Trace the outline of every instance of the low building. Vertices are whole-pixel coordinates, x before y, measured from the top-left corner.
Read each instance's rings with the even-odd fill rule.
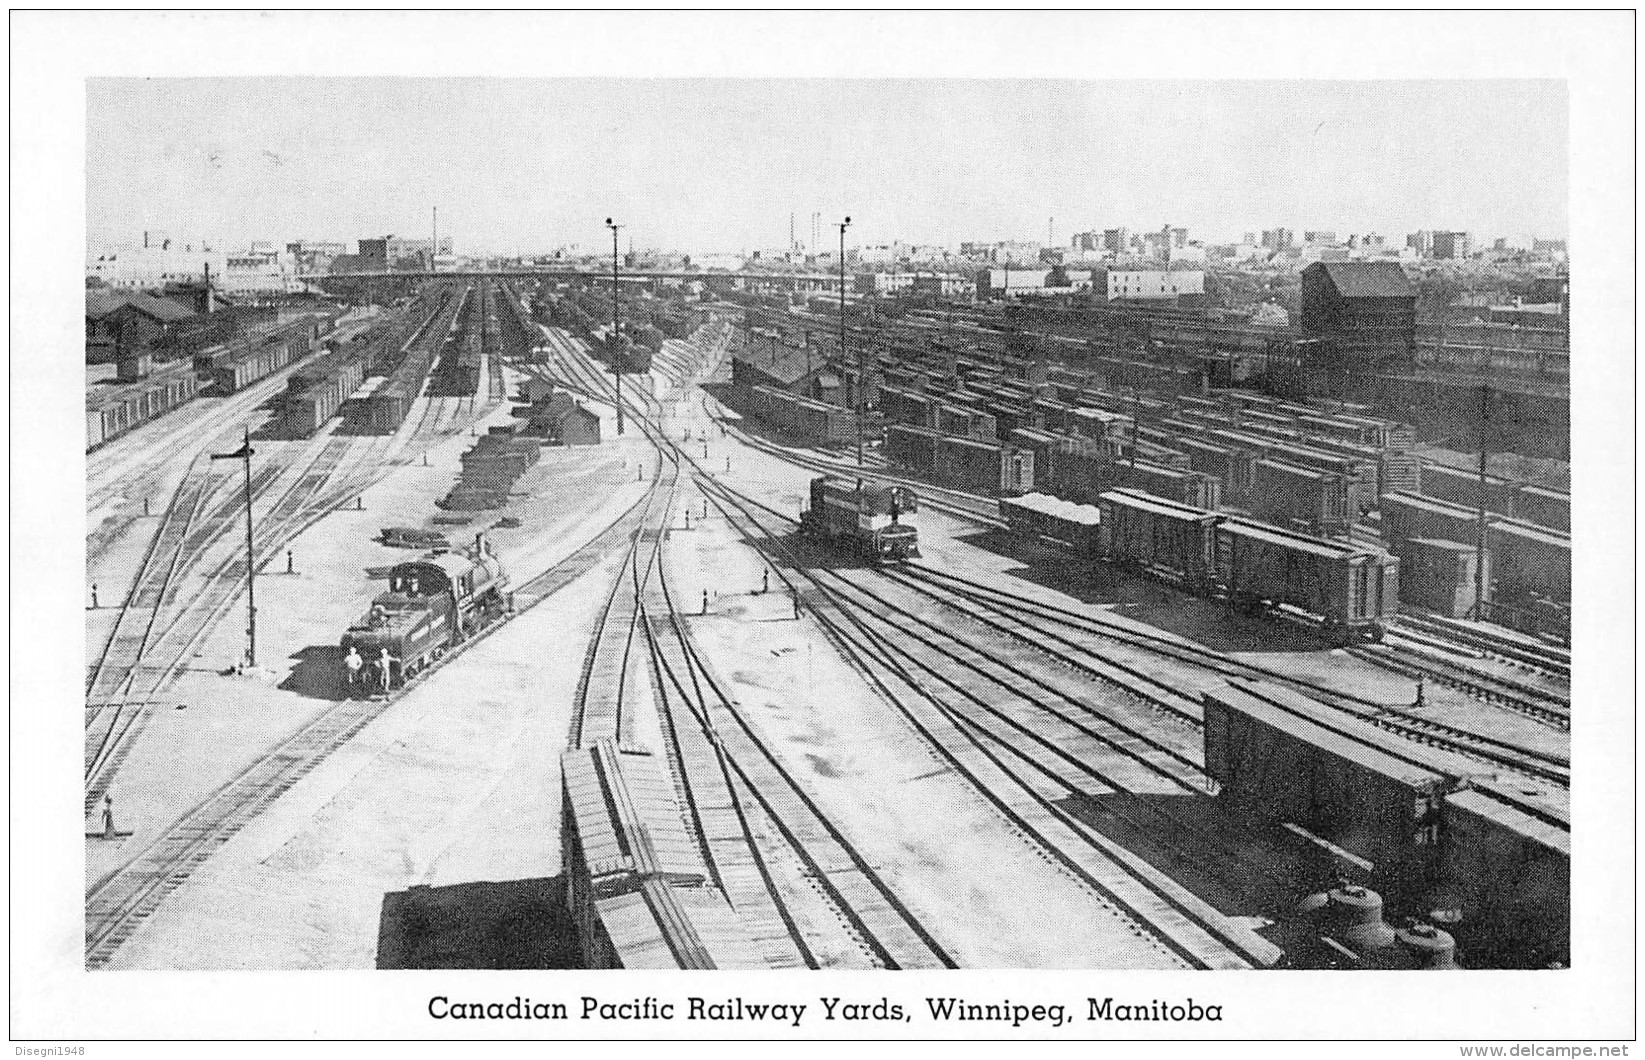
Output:
[[[1110,302],[1142,300],[1153,301],[1176,300],[1183,296],[1204,295],[1204,272],[1200,270],[1135,270],[1101,269],[1091,273],[1091,289],[1105,300]]]
[[[87,292],[85,310],[87,359],[91,362],[110,361],[142,351],[173,348],[200,318],[191,308],[175,301],[142,292],[119,292],[93,290]]]

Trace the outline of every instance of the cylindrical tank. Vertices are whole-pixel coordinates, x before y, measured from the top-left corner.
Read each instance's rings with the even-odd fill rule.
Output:
[[[1455,942],[1451,935],[1429,924],[1423,923],[1414,923],[1396,933],[1398,945],[1414,970],[1448,970],[1457,968],[1455,961]]]

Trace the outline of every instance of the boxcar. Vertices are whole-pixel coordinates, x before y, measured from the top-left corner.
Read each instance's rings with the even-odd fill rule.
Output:
[[[1378,550],[1311,537],[1238,517],[1226,517],[1215,529],[1215,566],[1217,579],[1232,602],[1242,605],[1291,606],[1318,618],[1328,632],[1344,639],[1359,635],[1380,641],[1386,620],[1398,611],[1398,558]]]
[[[935,448],[939,434],[931,429],[893,424],[887,427],[885,437],[885,456],[893,463],[913,470],[922,474],[930,474],[935,466]]]
[[[1541,819],[1482,790],[1462,790],[1447,794],[1442,809],[1442,892],[1425,905],[1456,910],[1462,916],[1455,930],[1465,951],[1491,955],[1491,966],[1538,968],[1569,963],[1570,895],[1570,829]]]
[[[1136,490],[1118,489],[1102,493],[1097,502],[1100,514],[1099,552],[1106,560],[1120,565],[1140,567],[1201,592],[1211,588],[1214,572],[1214,528],[1221,518],[1214,513]]]
[[[1384,894],[1403,900],[1426,892],[1436,881],[1442,798],[1459,781],[1451,775],[1399,756],[1367,739],[1375,729],[1360,722],[1333,723],[1319,714],[1324,708],[1295,693],[1272,686],[1231,682],[1203,693],[1204,719],[1203,731],[1205,770],[1221,787],[1217,798],[1239,815],[1271,823],[1293,823],[1375,864],[1373,879]]]

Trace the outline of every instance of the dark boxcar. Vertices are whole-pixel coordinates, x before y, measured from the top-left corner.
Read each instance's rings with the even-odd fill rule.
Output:
[[[1570,894],[1570,829],[1539,818],[1493,797],[1488,791],[1464,790],[1447,794],[1442,810],[1442,883],[1438,893],[1424,905],[1461,912],[1457,931],[1465,960],[1474,957],[1492,967],[1546,968],[1555,962],[1569,965]]]
[[[930,474],[934,468],[936,440],[941,436],[932,429],[891,425],[886,430],[885,455],[892,463],[909,468],[921,474]]]
[[[1200,591],[1210,588],[1214,572],[1214,530],[1220,516],[1171,500],[1127,488],[1104,492],[1097,501],[1100,513],[1100,552],[1109,562],[1144,568]]]
[[[1219,799],[1240,815],[1271,823],[1293,823],[1373,863],[1376,886],[1386,894],[1408,897],[1426,892],[1437,880],[1442,800],[1458,779],[1355,737],[1352,726],[1372,730],[1362,723],[1329,724],[1317,713],[1321,706],[1278,687],[1230,683],[1203,693],[1205,771],[1220,785]]]
[[[1374,549],[1315,538],[1238,517],[1227,517],[1215,531],[1217,579],[1234,603],[1294,607],[1320,619],[1327,631],[1342,638],[1361,636],[1380,641],[1387,620],[1398,611],[1398,557]]]

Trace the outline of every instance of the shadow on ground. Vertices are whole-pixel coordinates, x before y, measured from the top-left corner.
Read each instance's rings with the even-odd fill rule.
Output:
[[[278,686],[280,690],[294,692],[307,698],[338,701],[346,698],[346,685],[342,678],[343,664],[342,649],[336,645],[307,646],[290,656],[294,664],[290,673]]]
[[[581,966],[574,925],[565,907],[563,882],[559,876],[500,882],[476,882],[439,887],[417,886],[384,895],[380,916],[377,969],[573,969]]]

